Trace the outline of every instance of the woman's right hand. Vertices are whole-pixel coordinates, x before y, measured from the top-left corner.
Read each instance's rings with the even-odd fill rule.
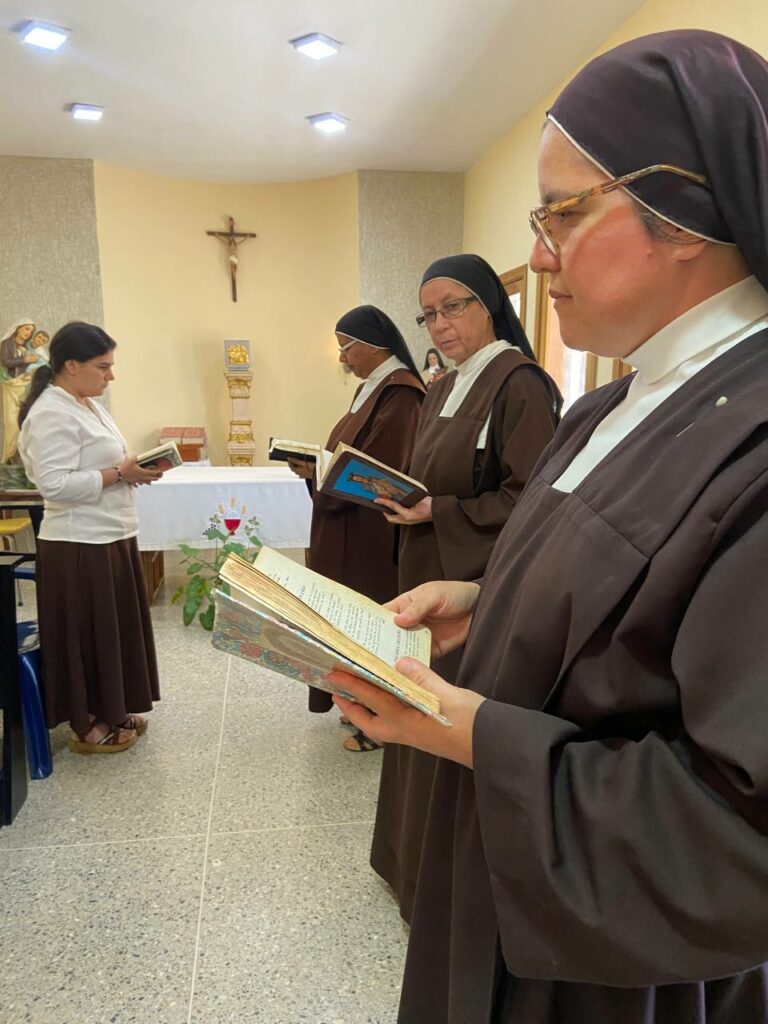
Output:
[[[123,480],[131,485],[150,484],[158,480],[163,476],[163,471],[156,469],[146,469],[138,465],[136,456],[126,456],[118,466],[117,468]]]
[[[315,468],[314,464],[306,460],[295,458],[290,458],[287,463],[290,469],[298,476],[304,479],[309,479],[313,478]]]
[[[479,584],[454,581],[434,581],[419,586],[399,596],[383,606],[395,612],[395,624],[404,628],[409,628],[419,625],[427,626],[432,634],[432,657],[441,657],[460,647],[466,640],[480,589]]]

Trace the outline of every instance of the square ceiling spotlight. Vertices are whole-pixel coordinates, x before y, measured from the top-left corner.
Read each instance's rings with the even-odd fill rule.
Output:
[[[100,121],[103,115],[104,108],[96,105],[77,103],[73,103],[69,105],[69,110],[73,119],[88,121]]]
[[[327,112],[307,116],[307,120],[318,130],[328,134],[343,132],[349,123],[349,119],[335,112]]]
[[[54,51],[61,47],[68,37],[69,30],[51,24],[38,21],[25,21],[17,29],[23,42],[39,48]]]
[[[313,59],[318,61],[337,54],[342,44],[322,33],[312,33],[289,41],[296,50]]]

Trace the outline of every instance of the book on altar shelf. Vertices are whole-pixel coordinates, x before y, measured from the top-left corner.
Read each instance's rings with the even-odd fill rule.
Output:
[[[270,438],[268,457],[270,461],[287,461],[291,459],[299,459],[315,464],[319,457],[322,461],[324,455],[329,460],[332,454],[326,451],[318,444],[296,441],[285,439]]]
[[[429,664],[432,634],[425,626],[407,630],[395,625],[393,613],[364,596],[305,567],[267,547],[262,547],[253,564],[232,553],[220,569],[221,586],[213,592],[216,609],[213,646],[311,686],[355,700],[350,694],[328,682],[326,675],[334,669],[346,670],[370,682],[445,725],[451,724],[440,714],[439,699],[395,670],[396,659],[407,655]]]
[[[375,504],[376,498],[386,498],[396,502],[406,508],[410,508],[429,494],[428,490],[420,482],[356,449],[340,442],[330,458],[319,461],[316,467],[316,475],[318,490],[327,495],[347,500],[378,511],[389,512],[385,506]]]
[[[137,464],[145,469],[155,469],[166,471],[181,465],[183,461],[177,446],[174,442],[166,442],[137,456]]]

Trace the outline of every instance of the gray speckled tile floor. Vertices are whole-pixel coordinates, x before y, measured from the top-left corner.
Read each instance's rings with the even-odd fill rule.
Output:
[[[211,842],[201,927],[194,1024],[226,1024],[236,1018],[242,1024],[278,1024],[373,1021],[394,1021],[404,943],[403,926],[393,920],[392,900],[367,867],[367,842],[361,843],[358,825],[332,825],[325,828],[292,828],[279,831],[214,837]],[[260,865],[257,877],[253,871],[253,863]]]
[[[186,1024],[189,1015],[190,967],[195,951],[206,837],[187,839],[103,844],[42,849],[3,851],[0,868],[4,908],[0,942],[0,1018],[6,1024],[87,1024],[111,1020],[118,1024]]]
[[[305,688],[211,649],[209,635],[180,626],[180,610],[167,602],[178,581],[170,577],[153,609],[163,697],[152,714],[150,729],[130,751],[116,757],[82,758],[67,751],[65,726],[53,731],[54,773],[48,780],[30,783],[29,796],[13,827],[0,829],[0,1022],[9,1024],[394,1024],[406,941],[396,905],[367,863],[382,754],[352,755],[340,750],[344,735],[335,715],[309,715]],[[23,609],[33,614],[34,598]]]

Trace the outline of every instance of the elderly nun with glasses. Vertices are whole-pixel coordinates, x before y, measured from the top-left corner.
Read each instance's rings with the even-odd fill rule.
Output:
[[[362,305],[342,315],[335,328],[341,365],[360,380],[350,409],[334,427],[324,447],[331,452],[341,441],[402,472],[408,469],[425,388],[403,336],[391,318],[373,305]],[[397,543],[396,527],[388,523],[383,513],[320,493],[313,488],[314,466],[296,458],[288,463],[296,474],[307,478],[314,499],[308,562],[310,568],[383,604],[398,594]],[[331,695],[312,687],[309,699],[309,711],[321,713],[332,709]],[[351,752],[367,752],[379,748],[360,731],[342,743]]]
[[[418,294],[422,310],[416,322],[427,329],[433,343],[457,368],[432,384],[422,409],[409,474],[425,484],[431,494],[410,510],[384,499],[380,503],[391,510],[390,521],[401,526],[399,583],[401,593],[432,580],[477,580],[483,573],[496,540],[517,503],[533,467],[554,435],[561,401],[556,385],[536,362],[528,339],[499,277],[487,262],[477,255],[463,254],[437,259],[425,271]],[[402,916],[409,921],[420,859],[423,830],[436,760],[430,754],[388,743],[384,755],[371,862],[397,896]],[[443,679],[455,680],[461,656],[460,648],[432,665]]]
[[[534,211],[533,269],[549,273],[564,342],[631,363],[637,372],[588,394],[568,412],[497,543],[482,582],[429,583],[395,600],[400,624],[429,623],[437,655],[467,643],[455,687],[418,663],[401,660],[400,670],[438,695],[452,728],[443,727],[350,676],[338,677],[365,705],[338,704],[377,740],[409,745],[437,755],[400,1008],[399,1024],[766,1024],[768,1009],[768,348],[768,62],[733,39],[694,29],[640,37],[596,58],[563,91],[550,111],[539,145],[539,186],[544,206]]]

